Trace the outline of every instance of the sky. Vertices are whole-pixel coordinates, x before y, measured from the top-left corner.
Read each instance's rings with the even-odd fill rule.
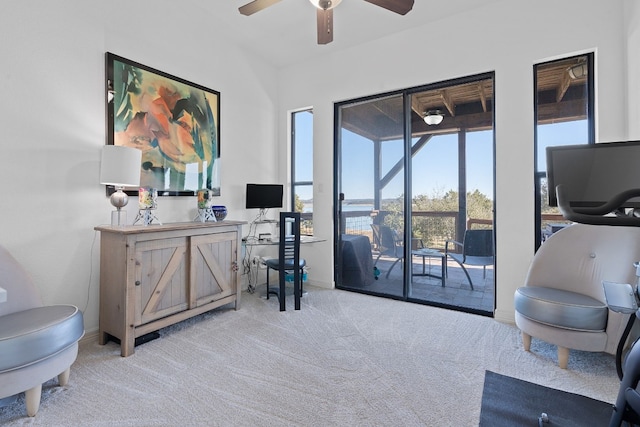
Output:
[[[435,136],[412,158],[412,189],[414,195],[424,194],[431,197],[444,195],[448,190],[458,190],[457,134]],[[343,157],[342,188],[346,199],[373,198],[373,144],[367,139],[345,130],[342,135],[342,153]],[[467,182],[469,192],[477,189],[489,197],[493,197],[493,151],[492,132],[471,132],[467,134]],[[383,175],[403,157],[403,140],[383,142],[382,163]],[[404,194],[402,173],[399,173],[383,191],[383,198],[394,198]]]
[[[457,134],[435,136],[412,158],[412,182],[414,195],[424,194],[430,197],[442,195],[451,190],[458,191]],[[371,141],[344,129],[342,135],[342,191],[347,199],[373,198],[373,145]],[[477,189],[488,197],[493,199],[493,131],[480,131],[467,133],[467,189],[470,193]],[[545,151],[547,146],[587,143],[587,124],[584,120],[538,126],[538,147],[537,170],[546,171],[546,156]],[[306,112],[297,114],[295,125],[297,143],[296,160],[296,181],[313,181],[313,114]],[[400,159],[403,153],[403,141],[397,140],[383,143],[383,175]],[[389,184],[383,191],[383,198],[393,198],[401,196],[404,192],[401,172]],[[303,200],[312,198],[311,187],[305,188],[298,188],[298,193]]]

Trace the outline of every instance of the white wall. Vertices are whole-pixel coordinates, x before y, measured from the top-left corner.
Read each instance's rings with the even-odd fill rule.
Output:
[[[96,2],[81,0],[59,2],[27,0],[5,3],[0,18],[0,121],[2,128],[0,139],[0,216],[0,241],[31,273],[46,303],[72,303],[85,310],[85,326],[88,333],[98,329],[99,262],[99,237],[93,229],[97,225],[109,223],[112,208],[102,186],[98,183],[100,151],[105,142],[105,86],[104,53],[108,51],[221,92],[222,195],[218,202],[227,205],[232,219],[249,219],[244,208],[244,186],[247,181],[266,182],[274,180],[279,159],[274,149],[277,131],[277,77],[275,69],[245,54],[226,39],[214,33],[215,25],[193,24],[187,36],[174,31],[176,19],[184,14],[185,3],[166,0],[149,0]],[[159,200],[157,215],[163,222],[188,221],[195,217],[195,197],[166,197]],[[127,205],[130,223],[137,212],[136,202]],[[274,169],[255,166],[263,164],[277,165]],[[205,15],[196,10],[194,16]]]
[[[629,138],[633,140],[640,140],[640,77],[640,42],[640,2],[633,0],[624,0],[625,7],[624,12],[627,43],[626,50],[626,66],[628,90],[627,91],[627,101],[628,109],[627,116],[628,120]]]
[[[208,48],[172,33],[174,19],[183,15],[183,3],[166,0],[116,0],[108,2],[26,0],[6,3],[0,16],[0,122],[2,126],[0,141],[0,241],[31,273],[46,303],[72,303],[84,309],[87,332],[98,330],[99,237],[92,227],[108,223],[111,207],[98,180],[100,150],[105,141],[104,98],[104,52],[109,51],[221,92],[222,193],[219,202],[228,206],[233,219],[252,219],[243,207],[245,182],[286,182],[287,110],[314,106],[314,131],[315,231],[328,241],[305,249],[313,283],[332,287],[333,105],[336,101],[487,71],[496,70],[497,158],[498,318],[512,319],[512,292],[522,281],[533,252],[533,171],[532,64],[538,61],[588,50],[596,50],[599,112],[598,136],[602,141],[625,138],[628,128],[639,138],[637,119],[625,117],[627,102],[638,112],[638,96],[626,98],[625,54],[638,44],[638,9],[633,0],[577,0],[525,2],[505,1],[311,62],[277,71],[239,49],[215,31],[215,25],[193,25],[188,38],[204,42]],[[191,220],[195,214],[194,197],[160,198],[157,214],[164,222]],[[628,16],[626,27],[633,42],[626,47],[622,3],[634,14]],[[430,36],[439,39],[442,47],[428,51],[421,42]],[[129,204],[129,219],[135,217],[136,204]],[[638,60],[634,55],[632,66],[637,76]]]
[[[449,18],[312,61],[288,67],[279,73],[280,133],[286,134],[286,111],[311,104],[314,109],[314,233],[332,240],[333,172],[333,104],[338,101],[495,70],[496,148],[496,227],[497,247],[496,288],[497,298],[496,319],[513,322],[513,292],[523,282],[534,251],[533,119],[533,64],[555,58],[591,51],[595,52],[596,64],[597,140],[605,141],[627,138],[626,102],[625,41],[623,0],[603,2],[599,0],[544,0],[533,2],[505,0]],[[306,256],[318,275],[316,281],[332,286],[331,243],[327,241],[322,250]],[[438,48],[426,48],[424,41],[431,39],[439,40]]]

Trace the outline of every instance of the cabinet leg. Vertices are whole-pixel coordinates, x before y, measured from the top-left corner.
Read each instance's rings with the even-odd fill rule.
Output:
[[[100,329],[98,336],[98,343],[101,345],[105,345],[108,341],[108,334],[101,330]]]
[[[127,334],[124,339],[121,340],[121,356],[123,357],[127,357],[131,355],[135,352],[135,338],[134,334]]]

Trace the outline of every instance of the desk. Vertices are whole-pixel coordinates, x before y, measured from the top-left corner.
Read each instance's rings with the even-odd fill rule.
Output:
[[[0,303],[8,301],[7,300],[7,291],[4,289],[0,287]]]
[[[249,293],[253,293],[257,287],[259,276],[259,264],[264,262],[264,257],[258,255],[253,257],[252,252],[254,247],[264,246],[265,247],[278,246],[279,242],[279,238],[274,238],[266,240],[260,240],[254,236],[242,238],[242,244],[247,251],[243,250],[243,264],[248,270],[248,289]],[[300,240],[301,246],[314,243],[323,242],[327,240],[325,239],[314,236],[301,235]],[[268,268],[265,274],[269,274]],[[277,252],[275,257],[277,258]]]
[[[446,255],[438,250],[429,248],[422,248],[420,249],[412,250],[412,255],[422,257],[422,273],[413,273],[413,267],[412,270],[412,276],[426,276],[441,279],[441,286],[444,287],[445,285],[445,269]],[[437,257],[441,259],[441,275],[439,276],[431,274],[426,272],[425,267],[425,258],[433,258]]]
[[[279,245],[279,238],[273,238],[268,240],[248,239],[244,238],[242,243],[247,246],[264,246]],[[327,240],[325,239],[313,236],[300,236],[300,243],[303,244],[323,242]]]
[[[343,234],[341,237],[341,242],[342,258],[341,262],[342,270],[342,284],[353,286],[363,286],[370,285],[375,279],[373,272],[373,263],[371,245],[368,237],[361,235],[353,235]]]

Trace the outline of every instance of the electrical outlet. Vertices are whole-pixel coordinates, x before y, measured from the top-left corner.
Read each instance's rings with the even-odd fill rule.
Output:
[[[258,256],[254,256],[252,259],[251,264],[255,266],[260,264],[260,258]]]

